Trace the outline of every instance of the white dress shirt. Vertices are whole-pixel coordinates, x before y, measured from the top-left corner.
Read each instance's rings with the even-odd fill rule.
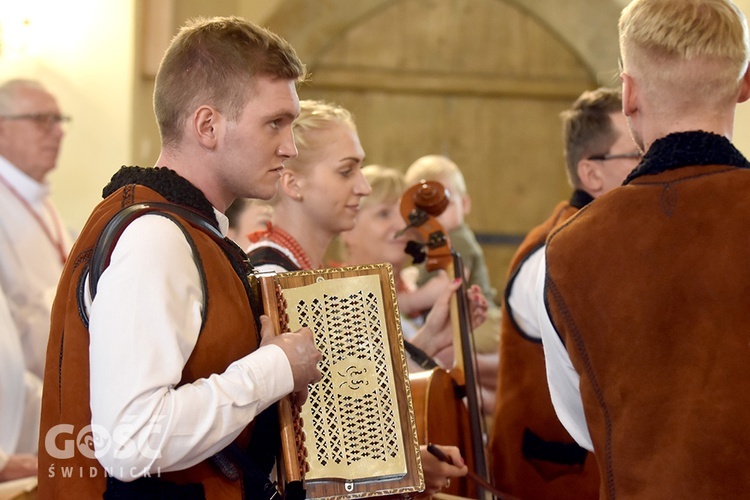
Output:
[[[96,442],[97,459],[112,475],[126,482],[141,475],[185,469],[206,459],[232,442],[246,425],[268,406],[293,390],[293,377],[289,362],[281,348],[274,345],[265,346],[231,364],[225,372],[176,388],[185,365],[198,339],[204,301],[200,278],[189,244],[176,224],[165,217],[149,214],[138,218],[125,229],[113,251],[110,263],[101,276],[93,303],[87,296],[86,305],[90,315],[90,356],[92,424],[106,430],[104,437],[109,439]],[[228,223],[224,215],[214,210],[225,235]]]
[[[20,342],[4,295],[0,289],[0,472],[5,468],[10,455],[25,453],[36,453],[40,421],[42,383],[40,379],[30,372],[26,371]]]
[[[49,198],[49,187],[31,178],[0,156],[0,176],[5,182],[0,182],[0,237],[0,286],[4,290],[12,316],[19,334],[27,368],[39,377],[43,377],[52,305],[63,266],[60,253],[40,225],[40,219],[44,223],[53,239],[60,241],[66,256],[71,246],[71,238]],[[24,204],[17,195],[21,196],[29,206]],[[35,213],[39,220],[31,213],[29,208]],[[8,188],[6,182],[13,188]]]
[[[540,328],[545,357],[547,376],[552,402],[559,419],[569,433],[581,447],[593,452],[593,447],[587,426],[580,391],[580,377],[573,366],[569,355],[564,345],[552,323],[544,304],[546,268],[546,257],[543,252],[539,252],[542,254],[538,270],[536,284],[536,293],[539,305],[538,322]]]
[[[541,267],[543,269],[544,246],[530,254],[522,264],[513,280],[508,298],[508,304],[512,312],[512,316],[516,323],[528,337],[541,340],[541,334],[538,317],[540,309],[544,309],[544,303],[537,294],[537,277]]]

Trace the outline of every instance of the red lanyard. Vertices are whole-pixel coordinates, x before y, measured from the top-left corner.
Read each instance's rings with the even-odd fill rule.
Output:
[[[44,201],[45,207],[55,225],[56,239],[52,234],[44,221],[28,202],[4,177],[0,175],[0,181],[17,199],[35,220],[44,233],[48,240],[55,248],[58,253],[62,264],[65,264],[66,258],[66,252],[63,246],[63,235],[59,220],[54,212],[48,204],[46,200]]]

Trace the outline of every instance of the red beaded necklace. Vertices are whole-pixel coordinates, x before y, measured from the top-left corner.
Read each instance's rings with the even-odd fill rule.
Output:
[[[45,207],[55,225],[55,238],[45,222],[22,195],[2,176],[0,176],[0,181],[21,204],[24,208],[34,219],[42,230],[48,240],[56,250],[60,258],[61,263],[65,264],[67,255],[63,245],[63,236],[60,222],[46,200],[44,201]]]
[[[257,241],[264,239],[275,243],[289,250],[292,254],[294,258],[299,264],[301,270],[310,270],[314,269],[312,264],[308,255],[296,240],[289,234],[285,231],[271,224],[271,222],[267,222],[267,231],[252,233],[248,237],[253,241]]]

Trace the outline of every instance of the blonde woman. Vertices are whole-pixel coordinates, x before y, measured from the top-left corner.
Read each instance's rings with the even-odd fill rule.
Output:
[[[274,208],[272,221],[265,230],[250,236],[252,242],[247,252],[254,267],[260,272],[279,272],[319,268],[323,266],[324,255],[331,242],[339,233],[353,228],[363,199],[371,193],[371,189],[361,170],[365,154],[360,142],[352,115],[343,107],[320,101],[302,100],[300,104],[301,111],[293,126],[298,154],[296,158],[287,160],[279,182],[279,189],[272,201]],[[425,495],[432,495],[450,483],[450,478],[464,476],[468,471],[457,447],[441,446],[456,466],[440,462],[422,447],[421,452],[426,484]],[[448,302],[450,295],[447,291],[442,297],[443,307],[430,317],[423,328],[440,333],[450,327]],[[455,290],[458,286],[454,284],[446,290]]]

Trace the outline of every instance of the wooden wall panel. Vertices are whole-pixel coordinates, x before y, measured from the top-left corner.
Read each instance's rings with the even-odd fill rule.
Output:
[[[571,51],[537,21],[512,5],[496,0],[404,0],[376,10],[329,43],[313,62],[309,62],[313,75],[311,84],[299,91],[302,98],[320,98],[340,103],[354,112],[368,163],[378,163],[404,169],[420,155],[438,153],[451,157],[462,168],[474,206],[467,222],[478,233],[503,237],[520,236],[545,219],[556,203],[570,194],[564,170],[560,115],[583,90],[594,87],[593,79]],[[511,237],[508,244],[483,245],[496,289],[503,289],[508,262],[517,246]]]
[[[388,68],[403,73],[440,74],[461,73],[464,77],[505,75],[523,78],[562,80],[570,79],[587,84],[590,80],[590,76],[575,54],[535,19],[510,4],[496,0],[405,0],[388,4],[376,10],[345,33],[332,40],[325,51],[314,62],[315,70],[323,72],[326,67],[348,67],[353,69],[376,68]]]
[[[300,96],[336,101],[354,111],[369,161],[404,168],[422,154],[441,153],[451,156],[464,170],[474,207],[468,223],[479,233],[497,236],[507,243],[484,245],[495,286],[502,290],[508,261],[516,247],[508,237],[521,235],[545,218],[556,203],[569,194],[563,163],[559,115],[584,89],[596,87],[596,76],[558,35],[560,27],[550,29],[550,19],[540,15],[527,0],[328,0],[324,2],[282,0],[269,25],[292,42],[314,75],[310,85],[300,89]],[[197,15],[229,15],[237,12],[245,0],[220,0],[209,4],[201,0],[182,0],[172,5],[173,25]],[[574,24],[580,21],[580,10],[591,8],[584,0],[555,5],[560,15]],[[159,140],[148,141],[136,134],[137,157],[142,165],[151,162]],[[143,117],[149,116],[152,81],[142,81]],[[152,117],[135,128],[143,135],[146,128],[158,139]],[[617,17],[601,4],[590,19]],[[542,6],[554,0],[532,0]]]

